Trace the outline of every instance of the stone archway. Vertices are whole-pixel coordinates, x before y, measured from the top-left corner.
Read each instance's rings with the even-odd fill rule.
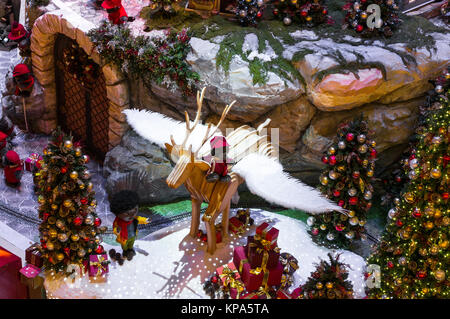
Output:
[[[58,34],[62,34],[76,41],[81,48],[101,67],[106,81],[106,89],[109,106],[108,111],[109,115],[108,122],[109,126],[108,137],[109,149],[117,145],[128,128],[125,117],[122,111],[129,107],[130,100],[127,80],[117,67],[113,65],[104,63],[94,46],[86,34],[89,30],[96,27],[93,23],[84,19],[72,11],[62,9],[44,14],[35,21],[32,31],[31,41],[32,61],[32,67],[34,75],[43,88],[45,109],[39,126],[43,132],[48,134],[57,127],[57,100],[55,78],[55,70],[54,47],[56,38]]]

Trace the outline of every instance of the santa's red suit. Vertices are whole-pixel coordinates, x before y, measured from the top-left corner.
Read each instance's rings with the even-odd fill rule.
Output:
[[[18,154],[14,151],[11,150],[6,153],[6,155],[4,159],[4,173],[6,182],[11,186],[17,186],[21,183],[20,182],[23,172],[23,164]]]
[[[108,13],[108,19],[114,24],[122,24],[128,20],[128,16],[121,2],[121,0],[106,0],[102,2],[102,7],[106,9]]]

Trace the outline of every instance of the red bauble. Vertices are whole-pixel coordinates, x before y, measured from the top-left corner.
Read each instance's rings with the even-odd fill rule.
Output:
[[[328,11],[327,9],[323,9],[322,14],[325,15],[329,12]]]
[[[68,247],[64,247],[63,249],[67,256],[69,256],[70,252],[70,248]]]
[[[419,279],[423,279],[427,277],[427,275],[426,271],[422,270],[420,271],[418,271],[416,275],[417,278]]]
[[[388,269],[389,268],[393,268],[394,266],[393,262],[389,261],[387,264]]]
[[[257,17],[260,18],[262,17],[262,12],[260,11],[257,12]]]
[[[411,154],[409,158],[410,162],[412,159],[415,159],[415,154]]]
[[[279,12],[278,9],[274,9],[273,12],[274,15],[278,15]]]
[[[88,203],[88,199],[87,198],[83,198],[80,200],[81,204],[86,205]]]
[[[449,194],[450,193],[446,192],[442,194],[442,198],[445,200],[447,200],[449,198]]]
[[[306,17],[308,14],[308,12],[303,10],[302,12],[301,10],[301,15],[302,17]]]
[[[328,164],[329,160],[327,156],[323,156],[322,159],[321,159],[324,164]]]
[[[100,226],[102,221],[101,220],[101,219],[97,217],[96,219],[95,217],[94,224],[97,228],[98,227]]]
[[[313,228],[312,231],[313,236],[314,235],[318,235],[319,231],[319,229],[317,228]]]
[[[349,202],[350,205],[357,205],[358,201],[358,198],[356,197],[350,197]]]
[[[201,236],[201,240],[204,242],[207,242],[207,235],[205,234]]]
[[[344,229],[344,226],[340,224],[337,224],[335,227],[336,230],[340,232],[341,231]]]
[[[99,254],[103,253],[104,251],[104,249],[102,245],[99,245],[95,250],[96,253]]]
[[[61,173],[63,174],[67,173],[67,167],[62,167],[60,170]]]
[[[360,176],[360,172],[359,171],[355,171],[352,173],[352,177],[355,179],[359,178]]]
[[[334,190],[333,193],[334,198],[335,197],[339,197],[341,193],[340,192],[339,190]]]
[[[335,155],[331,155],[329,158],[329,164],[331,165],[335,165],[337,161],[336,158],[336,156]]]
[[[377,151],[374,149],[372,149],[370,153],[371,158],[376,158],[377,154]]]
[[[216,283],[217,283],[218,279],[216,276],[214,276],[211,278],[211,282]]]
[[[399,219],[396,221],[396,225],[399,227],[403,226],[403,222]]]
[[[73,220],[73,224],[76,226],[80,226],[83,222],[83,218],[79,216],[75,217]]]
[[[419,218],[422,216],[422,215],[420,211],[420,209],[416,208],[415,208],[412,214],[414,216],[412,217]]]
[[[349,142],[353,140],[354,138],[354,134],[352,133],[347,133],[346,138],[347,141]]]
[[[345,202],[343,201],[345,200],[339,200],[338,202],[338,206],[343,207]]]
[[[362,32],[363,30],[363,26],[361,25],[357,25],[356,28],[357,33],[358,32]]]
[[[47,246],[45,242],[41,244],[41,246],[43,249],[47,249]]]
[[[50,215],[49,213],[44,213],[43,216],[43,221],[46,221]]]
[[[396,176],[395,179],[396,182],[399,183],[400,183],[402,179],[401,178],[400,176]]]

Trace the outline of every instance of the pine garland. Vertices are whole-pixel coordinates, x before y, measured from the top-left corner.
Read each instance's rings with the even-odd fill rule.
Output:
[[[158,85],[164,85],[172,91],[180,89],[185,96],[193,95],[197,88],[197,84],[199,80],[199,75],[191,69],[190,65],[187,63],[186,58],[191,49],[189,42],[190,38],[188,32],[184,29],[178,33],[167,29],[164,37],[156,37],[150,39],[144,36],[133,37],[130,30],[127,26],[118,26],[110,24],[108,21],[103,21],[99,28],[89,31],[88,35],[92,41],[97,47],[98,52],[107,63],[111,62],[121,68],[123,72],[131,76],[137,75],[141,76],[146,84],[151,85],[153,81]]]

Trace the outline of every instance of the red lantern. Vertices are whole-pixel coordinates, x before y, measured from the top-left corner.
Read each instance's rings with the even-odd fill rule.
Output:
[[[358,32],[362,32],[363,30],[363,26],[361,25],[357,25],[356,28],[357,33]]]
[[[336,163],[336,157],[335,155],[331,155],[329,159],[329,164],[331,165],[335,165]]]
[[[83,222],[83,218],[80,216],[78,216],[73,219],[73,224],[76,226],[80,226]]]
[[[94,224],[97,228],[98,227],[100,226],[102,221],[101,220],[101,219],[97,217],[96,219],[95,217]]]
[[[104,251],[104,249],[102,245],[99,245],[95,250],[96,253],[99,254],[103,253]]]
[[[329,160],[327,156],[323,156],[322,159],[321,159],[324,164],[328,164]]]
[[[350,197],[349,202],[350,205],[357,205],[358,201],[358,198],[356,197]]]

